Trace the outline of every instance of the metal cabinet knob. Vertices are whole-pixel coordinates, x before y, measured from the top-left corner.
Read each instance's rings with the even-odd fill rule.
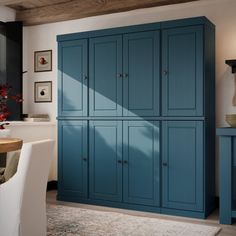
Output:
[[[123,161],[124,164],[128,164],[128,161],[126,160]]]
[[[127,72],[126,74],[125,72],[123,75],[124,78],[127,78],[128,76]]]
[[[168,71],[166,70],[164,70],[163,73],[165,76],[168,75]]]
[[[81,159],[83,159],[83,161],[87,161],[87,158],[85,157]]]
[[[116,161],[120,164],[122,163],[122,160],[120,160]]]
[[[163,162],[162,164],[163,166],[167,166],[168,165],[167,162]]]
[[[118,73],[117,76],[119,78],[123,77],[124,76],[120,73]]]

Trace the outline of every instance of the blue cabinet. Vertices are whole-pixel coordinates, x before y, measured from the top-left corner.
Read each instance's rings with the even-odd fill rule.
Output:
[[[94,38],[90,39],[90,48],[89,46],[90,53],[89,60],[90,70],[89,68],[90,76],[90,83],[89,96],[90,100],[89,113],[90,116],[122,116],[122,70],[122,36],[118,35],[119,36],[110,36]]]
[[[204,218],[210,214],[215,208],[215,176],[214,172],[215,158],[215,79],[214,75],[215,67],[215,37],[215,26],[204,17],[195,18],[93,31],[58,36],[59,50],[59,71],[58,99],[59,141],[59,180],[58,199],[66,201],[71,201],[153,211],[163,213]]]
[[[120,201],[122,200],[122,122],[118,121],[90,121],[89,141],[89,145],[90,165],[89,169],[90,173],[90,197],[93,199]]]
[[[87,90],[88,80],[88,66],[87,61],[88,57],[87,40],[83,39],[84,40],[76,40],[63,42],[59,43],[58,50],[59,57],[58,64],[58,101],[58,112],[59,116],[86,116],[88,109]]]
[[[58,125],[59,148],[58,152],[59,156],[58,161],[58,194],[60,198],[66,198],[75,199],[79,197],[86,198],[88,195],[88,180],[87,176],[88,172],[88,164],[87,141],[87,121],[60,121]]]
[[[219,180],[220,186],[220,208],[219,206],[220,214],[220,224],[232,224],[236,217],[236,129],[232,127],[228,127],[226,128],[218,128],[216,132],[219,137],[219,141],[220,167],[220,182]]]
[[[127,34],[124,35],[123,40],[124,44],[123,49],[123,70],[124,74],[123,83],[123,116],[160,116],[160,107],[159,103],[160,99],[160,90],[159,86],[160,82],[159,76],[160,66],[160,31],[150,31],[148,32],[143,32]]]
[[[163,187],[162,191],[163,207],[176,209],[180,209],[196,211],[203,211],[203,166],[203,123],[200,121],[163,121],[162,146],[162,173]]]
[[[203,42],[203,26],[191,26],[187,27],[182,27],[163,30],[162,35],[162,108],[162,116],[203,116],[203,79],[204,75],[203,68],[204,63],[203,56],[204,51]]]
[[[160,135],[160,127],[158,121],[124,121],[123,150],[124,155],[123,158],[123,175],[124,202],[131,203],[155,206],[159,206],[160,202]]]

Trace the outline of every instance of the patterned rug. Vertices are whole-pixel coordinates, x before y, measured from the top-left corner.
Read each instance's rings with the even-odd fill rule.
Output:
[[[71,207],[56,205],[47,205],[48,225],[48,231],[47,236],[123,236],[214,236],[220,231],[220,227],[207,226],[198,224],[186,223],[160,219],[127,215],[127,214],[100,211]]]

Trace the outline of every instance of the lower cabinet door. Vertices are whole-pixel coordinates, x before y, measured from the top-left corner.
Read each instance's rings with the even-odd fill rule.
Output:
[[[203,211],[203,179],[204,175],[203,166],[203,121],[163,121],[163,134],[162,170],[163,179],[162,190],[162,206],[166,208],[197,211]]]
[[[122,121],[90,121],[89,144],[90,166],[90,198],[99,200],[122,201]]]
[[[123,143],[123,154],[124,152],[123,161],[123,194],[124,202],[138,204],[154,206],[159,206],[160,202],[160,159],[159,134],[160,130],[158,121],[124,121],[123,128]]]
[[[58,146],[59,158],[58,167],[59,171],[58,180],[58,193],[59,197],[68,198],[68,199],[82,197],[86,198],[88,194],[88,188],[87,177],[88,171],[87,134],[87,121],[59,121],[59,141]]]

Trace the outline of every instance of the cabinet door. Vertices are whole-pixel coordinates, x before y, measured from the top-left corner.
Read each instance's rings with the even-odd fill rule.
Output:
[[[160,36],[159,31],[151,31],[149,32],[133,33],[124,35],[123,60],[124,71],[123,86],[123,110],[124,108],[123,116],[159,116],[159,99],[160,93],[159,89],[160,57]]]
[[[163,121],[163,150],[162,154],[163,194],[163,207],[185,210],[202,211],[203,209],[203,178],[204,174],[203,167],[203,125],[202,121]]]
[[[58,184],[58,195],[64,198],[68,197],[68,199],[82,197],[86,198],[88,192],[87,185],[88,187],[87,178],[88,161],[87,146],[87,121],[59,121],[59,130],[58,128],[59,136],[58,151],[59,155],[58,170],[58,175],[59,179]]]
[[[162,39],[162,112],[164,116],[203,116],[203,41],[203,35],[202,26],[195,26],[193,27],[185,27],[173,29],[163,30]]]
[[[91,121],[90,124],[90,165],[90,198],[95,199],[117,201],[122,201],[122,121]]]
[[[59,116],[87,116],[87,72],[88,68],[87,55],[88,51],[87,44],[87,40],[73,40],[59,43],[59,51],[58,49],[59,57],[59,68],[58,73],[59,77],[58,92],[58,112]]]
[[[90,39],[90,83],[90,116],[122,116],[122,36],[108,36],[95,38]]]
[[[160,130],[158,121],[124,121],[124,143],[123,148],[124,154],[123,169],[124,177],[123,175],[124,202],[131,203],[155,206],[159,206],[160,198],[160,158],[160,146],[159,148],[160,141],[159,136]]]

